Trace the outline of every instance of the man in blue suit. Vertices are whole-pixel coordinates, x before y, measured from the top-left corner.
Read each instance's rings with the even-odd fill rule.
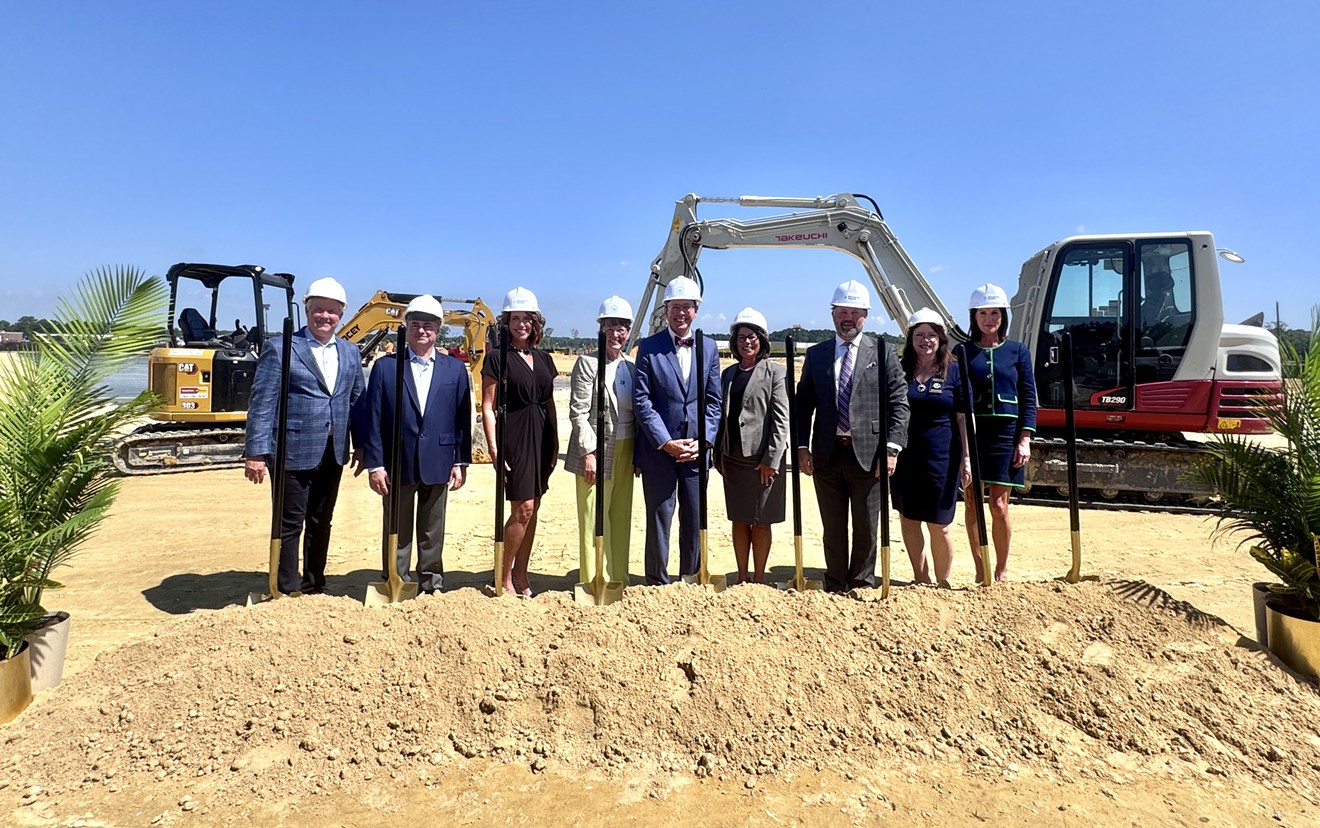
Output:
[[[384,355],[374,363],[358,421],[364,450],[363,464],[368,470],[371,489],[384,497],[394,485],[401,500],[397,553],[397,571],[404,580],[416,581],[421,592],[433,593],[443,588],[443,550],[447,494],[464,486],[466,469],[471,460],[471,388],[467,371],[457,358],[436,352],[435,342],[443,321],[443,309],[439,301],[427,294],[412,299],[405,311],[407,346],[403,354]],[[395,387],[398,358],[405,358],[401,448],[397,480],[390,480],[385,465],[393,437],[394,409],[400,398]],[[409,572],[415,539],[417,564],[415,573]],[[387,577],[388,561],[382,560],[382,579]]]
[[[693,279],[678,276],[666,287],[664,305],[667,329],[639,341],[634,392],[634,412],[638,433],[633,463],[641,473],[647,517],[645,547],[646,584],[661,585],[671,582],[667,572],[670,528],[676,505],[679,512],[680,575],[695,574],[699,568],[699,462],[710,462],[707,450],[715,441],[721,410],[718,353],[714,338],[703,337],[704,364],[697,365],[692,328],[701,299],[699,286]],[[704,373],[705,435],[698,434],[697,374]]]
[[[304,298],[307,325],[293,336],[290,372],[285,480],[271,483],[285,487],[277,586],[282,594],[323,592],[332,517],[343,469],[349,457],[350,412],[364,388],[358,347],[335,334],[347,303],[344,288],[332,277],[312,281]],[[249,405],[244,452],[246,478],[257,484],[264,482],[275,451],[278,403],[281,380],[282,337],[275,337],[263,344]],[[298,542],[304,531],[302,575],[298,568]]]

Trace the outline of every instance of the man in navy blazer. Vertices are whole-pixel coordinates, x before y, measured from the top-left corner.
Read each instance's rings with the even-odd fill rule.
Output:
[[[349,457],[350,414],[364,387],[358,347],[335,334],[347,302],[343,286],[330,277],[312,281],[304,298],[307,325],[292,337],[285,479],[271,484],[285,487],[277,586],[282,594],[323,592],[332,517],[344,465]],[[263,344],[249,404],[244,452],[246,478],[257,484],[264,482],[275,452],[283,336],[272,338]],[[303,535],[303,570],[300,578],[298,566],[298,542]]]
[[[639,341],[634,392],[634,412],[638,433],[633,462],[641,474],[647,515],[645,547],[646,584],[661,585],[671,582],[667,572],[670,528],[676,504],[679,512],[680,575],[695,574],[699,568],[699,462],[709,462],[708,448],[714,444],[721,412],[718,352],[714,338],[703,337],[704,364],[697,365],[692,327],[701,300],[699,285],[689,277],[677,277],[666,288],[664,306],[667,329]],[[698,433],[697,373],[704,374],[705,435]]]
[[[464,486],[466,469],[471,460],[471,383],[462,362],[435,349],[436,338],[443,323],[443,309],[439,301],[427,294],[412,299],[405,311],[407,346],[403,354],[383,355],[373,366],[359,421],[364,451],[363,464],[368,470],[371,489],[384,497],[392,485],[401,499],[396,568],[402,579],[417,581],[420,590],[430,594],[443,588],[443,551],[447,494]],[[400,398],[396,388],[396,359],[405,358],[401,450],[398,480],[390,480],[385,465],[393,437],[394,412]],[[409,573],[415,539],[417,564],[415,573]],[[387,577],[388,561],[382,560],[382,578]]]

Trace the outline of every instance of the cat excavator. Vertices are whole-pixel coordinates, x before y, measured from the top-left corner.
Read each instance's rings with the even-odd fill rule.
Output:
[[[284,316],[277,316],[274,329],[267,317],[268,308],[277,308],[290,318],[294,315],[293,274],[267,272],[262,266],[177,263],[165,274],[170,293],[167,321],[168,344],[152,350],[148,358],[148,387],[163,400],[149,422],[119,440],[112,449],[112,462],[122,474],[145,475],[241,465],[246,416],[260,350],[282,323]],[[218,318],[222,297],[232,303],[235,292],[249,297],[239,305],[253,308],[250,327],[237,318],[233,329],[223,327]],[[204,311],[190,304],[180,309],[180,296],[199,295],[206,299]]]
[[[1261,434],[1271,431],[1263,412],[1282,398],[1281,363],[1277,339],[1258,324],[1225,324],[1216,254],[1240,263],[1236,254],[1217,248],[1209,231],[1071,236],[1048,246],[1023,263],[1010,305],[1008,337],[1025,343],[1032,352],[1039,399],[1038,428],[1027,476],[1028,485],[1066,492],[1066,445],[1062,437],[1065,395],[1071,395],[1077,411],[1079,485],[1103,499],[1172,504],[1213,495],[1182,477],[1205,448],[1195,435],[1220,433]],[[704,249],[765,248],[820,248],[844,252],[861,262],[885,312],[904,331],[912,310],[926,306],[940,314],[954,340],[966,340],[962,314],[950,313],[904,250],[871,198],[853,193],[810,198],[688,196],[677,201],[667,241],[654,261],[636,314],[653,333],[664,326],[661,298],[665,284],[682,275],[702,280],[696,262]],[[697,209],[700,203],[786,209],[794,212],[743,221],[725,218],[698,220]],[[1074,383],[1065,388],[1060,345],[1064,331],[1072,334]]]

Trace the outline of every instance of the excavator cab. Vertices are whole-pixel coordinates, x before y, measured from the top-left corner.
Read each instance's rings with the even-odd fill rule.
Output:
[[[112,456],[118,469],[125,474],[153,474],[202,468],[216,468],[240,465],[246,417],[261,348],[287,317],[294,318],[293,275],[267,272],[261,266],[178,263],[165,274],[170,293],[167,322],[168,345],[154,349],[148,357],[148,388],[163,399],[150,423],[119,441]]]

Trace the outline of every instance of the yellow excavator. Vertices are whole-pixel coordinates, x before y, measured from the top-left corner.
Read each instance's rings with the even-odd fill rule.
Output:
[[[488,335],[496,317],[481,298],[459,299],[435,295],[445,309],[443,324],[462,328],[462,333],[455,347],[439,348],[467,365],[472,385],[472,398],[474,403],[473,432],[473,462],[490,462],[481,425],[481,372],[488,347]],[[365,366],[392,344],[392,335],[401,323],[406,305],[418,295],[378,290],[348,321],[342,324],[339,335],[358,345]]]
[[[261,346],[282,326],[284,316],[294,317],[293,274],[267,272],[262,266],[177,263],[165,274],[170,293],[167,323],[168,343],[152,350],[148,358],[148,387],[163,399],[151,422],[130,433],[115,445],[111,459],[123,474],[145,475],[242,465],[245,420]],[[236,293],[244,296],[235,307],[252,308],[250,328],[238,317],[233,328],[223,327],[217,318],[222,307],[233,305]],[[276,311],[273,320],[266,317],[270,308]]]
[[[165,276],[170,289],[167,345],[154,349],[148,359],[148,388],[162,397],[162,403],[149,422],[121,439],[115,446],[111,457],[117,469],[125,475],[149,475],[241,466],[247,412],[260,349],[281,327],[284,316],[296,319],[292,274],[267,272],[261,266],[178,263]],[[444,324],[463,328],[458,344],[446,352],[467,363],[473,386],[474,412],[473,461],[489,462],[480,421],[480,373],[488,346],[487,337],[495,316],[481,299],[440,298],[446,308]],[[386,344],[414,295],[377,291],[341,328],[339,334],[358,345],[365,367]],[[253,304],[255,321],[249,328],[236,318],[233,329],[221,327],[217,318],[222,308],[232,305],[238,281]],[[205,311],[191,305],[179,309],[181,295],[197,295],[199,285]]]

